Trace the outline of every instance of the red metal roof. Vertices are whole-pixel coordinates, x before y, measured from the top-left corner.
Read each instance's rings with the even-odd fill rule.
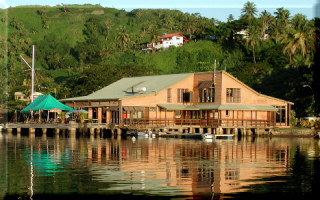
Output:
[[[162,36],[158,36],[159,39],[172,38],[170,37],[179,36],[183,36],[181,37],[186,38],[186,36],[185,36],[181,33],[174,33],[170,34],[167,34]]]

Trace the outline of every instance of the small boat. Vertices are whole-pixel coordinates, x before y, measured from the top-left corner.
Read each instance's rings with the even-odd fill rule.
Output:
[[[213,134],[212,134],[207,133],[203,134],[203,139],[215,139],[215,135]]]
[[[147,132],[139,131],[141,132],[137,132],[137,136],[140,137],[149,137],[148,133]]]
[[[320,139],[320,132],[317,132],[314,136],[314,138],[319,139]]]
[[[230,139],[233,139],[234,137],[234,135],[232,134],[223,134],[221,135],[214,135],[215,137],[215,139],[228,139],[226,140]]]

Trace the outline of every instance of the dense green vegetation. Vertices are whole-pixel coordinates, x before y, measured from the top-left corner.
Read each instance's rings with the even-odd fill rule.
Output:
[[[242,16],[236,20],[231,14],[227,22],[221,22],[203,17],[198,14],[190,14],[175,10],[151,9],[138,9],[128,12],[111,8],[105,8],[98,5],[64,5],[52,7],[36,6],[23,6],[0,10],[0,44],[7,48],[1,48],[0,57],[2,64],[1,84],[4,88],[1,92],[2,105],[7,99],[10,106],[16,106],[17,102],[12,101],[14,92],[21,91],[30,95],[30,73],[25,63],[21,60],[20,55],[28,59],[31,64],[32,44],[36,45],[36,91],[55,94],[57,98],[61,98],[86,95],[111,83],[123,77],[144,75],[206,71],[212,71],[215,60],[217,64],[217,70],[226,70],[245,83],[262,93],[295,102],[294,108],[298,116],[313,115],[315,109],[313,84],[314,74],[312,68],[315,51],[314,20],[309,20],[302,14],[291,16],[289,10],[282,8],[278,8],[275,13],[264,12],[258,13],[255,5],[247,1],[242,10]],[[181,32],[193,41],[179,48],[173,48],[154,53],[148,53],[142,50],[147,42],[156,41],[159,34]],[[242,30],[248,31],[246,36],[237,33]]]

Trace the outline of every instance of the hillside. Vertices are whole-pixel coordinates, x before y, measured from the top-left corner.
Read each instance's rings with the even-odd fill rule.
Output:
[[[304,115],[313,108],[307,105],[312,99],[312,93],[301,86],[307,84],[312,85],[312,73],[310,69],[313,59],[312,41],[306,40],[303,47],[293,41],[292,35],[311,33],[314,28],[313,22],[300,15],[280,18],[280,12],[287,12],[283,8],[273,15],[269,13],[255,13],[251,16],[244,12],[242,18],[230,20],[226,23],[219,22],[214,19],[208,19],[196,14],[190,14],[175,10],[161,9],[138,9],[128,12],[112,8],[106,8],[99,5],[58,5],[53,7],[35,6],[22,6],[0,10],[0,41],[3,48],[0,55],[4,67],[1,80],[4,92],[0,94],[2,100],[9,99],[9,105],[16,105],[20,102],[13,101],[13,94],[17,91],[22,91],[28,94],[30,89],[30,74],[26,65],[21,59],[20,54],[30,62],[32,45],[36,45],[36,90],[45,93],[55,93],[58,98],[86,95],[123,77],[153,74],[160,74],[202,71],[212,71],[216,60],[216,69],[225,70],[260,92],[296,102],[296,109],[299,115]],[[183,46],[153,53],[147,53],[142,50],[148,42],[155,42],[160,34],[181,32],[191,41]],[[239,30],[247,30],[247,36],[239,35]],[[300,93],[305,93],[308,98],[301,98]],[[267,35],[268,39],[263,39],[262,35]]]

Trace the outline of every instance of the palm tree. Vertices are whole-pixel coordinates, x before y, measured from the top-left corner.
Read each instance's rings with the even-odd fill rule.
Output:
[[[143,14],[143,11],[141,9],[137,9],[139,10],[136,10],[135,15],[136,18],[138,19],[142,18]]]
[[[256,51],[256,47],[260,41],[261,35],[260,36],[260,31],[258,26],[250,26],[248,29],[248,37],[246,39],[246,44],[251,46],[252,48],[252,54],[254,63],[256,64],[256,54],[255,56]]]
[[[231,14],[230,13],[227,19],[227,22],[231,22],[234,21],[234,16]]]
[[[291,23],[292,27],[296,30],[301,31],[305,31],[309,28],[308,25],[309,25],[305,15],[301,14],[297,14],[292,18]]]
[[[249,1],[245,3],[243,9],[241,10],[242,12],[242,17],[246,19],[250,22],[253,18],[254,19],[257,12],[257,10],[256,6],[253,2],[249,2]]]
[[[272,20],[270,30],[272,38],[274,38],[276,43],[278,43],[281,39],[282,41],[285,34],[286,34],[286,30],[288,29],[290,15],[290,11],[286,9],[282,8],[277,8],[276,10],[278,11],[274,12],[275,16],[275,19]]]
[[[292,63],[292,56],[296,54],[299,49],[303,58],[307,59],[311,56],[307,56],[308,52],[314,48],[314,28],[311,24],[306,18],[306,16],[300,14],[296,14],[292,19],[291,27],[287,29],[286,34],[283,35],[281,40],[284,45],[285,45],[284,50],[289,55],[290,63],[291,65]]]
[[[194,16],[188,15],[187,14],[184,20],[184,24],[183,27],[184,31],[188,33],[189,37],[190,40],[192,37],[192,35],[196,29],[196,28],[193,17]]]
[[[174,30],[173,29],[175,26],[175,20],[172,16],[168,16],[163,19],[165,24],[166,24],[166,25],[170,30]]]
[[[130,47],[131,39],[129,34],[128,34],[125,26],[121,26],[119,30],[119,32],[116,39],[117,39],[118,45],[122,51],[128,49],[126,48]]]
[[[276,44],[278,43],[281,38],[282,33],[283,35],[284,29],[281,24],[279,20],[277,19],[276,19],[272,21],[270,31],[271,37],[275,39]]]
[[[281,36],[280,40],[282,44],[285,44],[283,51],[288,54],[289,58],[289,65],[293,64],[292,63],[292,56],[293,56],[295,52],[297,47],[296,46],[294,43],[295,43],[294,30],[292,29],[288,29],[285,34]]]
[[[276,19],[280,20],[280,21],[283,26],[284,27],[288,25],[290,16],[290,11],[286,9],[285,10],[282,6],[282,8],[278,8],[276,9],[277,11],[273,13],[276,15]]]
[[[104,36],[105,36],[105,40],[108,40],[109,35],[112,27],[113,26],[113,22],[109,19],[107,19],[104,24],[105,26],[105,30],[103,30]]]
[[[267,32],[268,31],[273,20],[273,18],[270,12],[267,12],[265,9],[260,15],[260,20],[262,25],[261,32],[263,37]]]

